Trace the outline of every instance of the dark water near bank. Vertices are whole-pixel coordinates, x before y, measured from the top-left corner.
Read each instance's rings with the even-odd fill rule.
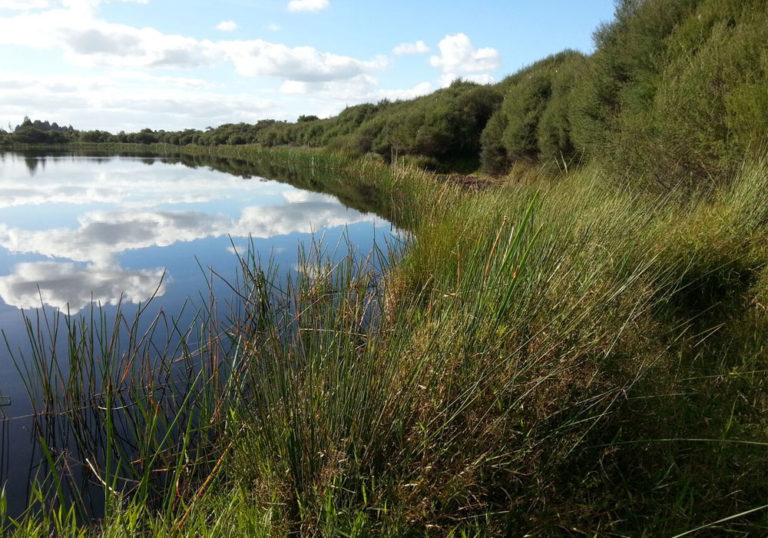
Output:
[[[251,248],[264,260],[272,259],[284,274],[298,271],[297,252],[319,237],[329,258],[345,256],[351,244],[362,257],[378,244],[397,241],[397,233],[387,221],[368,210],[377,202],[348,192],[340,198],[256,176],[250,166],[233,160],[205,163],[196,159],[178,163],[151,157],[127,157],[43,156],[0,153],[0,326],[12,351],[24,351],[29,346],[20,311],[30,314],[64,312],[86,315],[95,303],[108,318],[119,306],[127,316],[151,299],[149,318],[159,309],[181,317],[195,310],[187,306],[189,299],[204,302],[209,293],[207,282],[212,270],[226,278],[235,276],[239,263],[237,255]],[[10,514],[18,514],[27,504],[30,480],[43,456],[34,448],[36,435],[29,416],[32,410],[12,357],[4,343],[0,349],[0,488],[6,487]],[[289,175],[297,183],[317,190],[322,187],[310,174],[293,170]]]

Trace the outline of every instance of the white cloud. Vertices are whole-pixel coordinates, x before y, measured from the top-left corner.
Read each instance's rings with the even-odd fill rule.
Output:
[[[62,49],[67,59],[74,64],[88,67],[103,66],[114,68],[189,67],[214,64],[226,59],[212,42],[177,35],[165,34],[152,28],[136,28],[126,25],[110,23],[94,18],[92,13],[79,11],[75,8],[50,10],[37,13],[24,13],[11,17],[0,17],[0,45],[23,46],[40,49]]]
[[[282,84],[280,90],[284,94],[321,96],[330,99],[340,100],[348,104],[375,101],[383,99],[409,99],[429,93],[434,89],[431,83],[427,82],[420,83],[411,88],[403,89],[387,89],[379,88],[379,81],[374,77],[367,75],[362,75],[345,81],[311,82],[287,81]]]
[[[488,80],[488,72],[498,69],[501,65],[501,55],[496,49],[490,48],[476,49],[469,37],[462,33],[452,35],[447,35],[441,40],[438,46],[441,54],[430,57],[430,64],[434,67],[442,69],[443,73],[443,83],[460,77],[468,79],[462,75],[472,75],[482,74],[480,80]]]
[[[15,10],[30,10],[43,9],[52,7],[52,4],[59,4],[59,2],[53,2],[49,0],[0,0],[0,9]]]
[[[6,50],[20,50],[24,47],[61,53],[66,62],[99,74],[64,77],[40,73],[34,76],[0,72],[0,120],[20,123],[24,116],[45,118],[79,128],[135,131],[145,127],[170,130],[211,126],[237,121],[254,122],[266,117],[291,121],[301,114],[333,115],[349,105],[384,98],[404,98],[423,93],[423,87],[384,89],[374,75],[389,67],[390,61],[384,55],[366,59],[325,52],[312,47],[294,47],[258,39],[247,40],[203,39],[165,33],[153,28],[116,24],[100,19],[97,8],[104,0],[29,0],[43,10],[27,10],[0,17],[0,47],[7,46]],[[228,84],[207,83],[200,78],[168,75],[169,69],[195,69],[196,77],[202,69],[228,68],[241,77],[230,77]],[[21,0],[0,0],[7,4],[21,4]]]
[[[474,82],[478,84],[492,84],[496,82],[496,78],[492,75],[488,74],[471,74],[469,75],[463,75],[462,79],[470,82]]]
[[[410,88],[400,89],[379,87],[379,81],[372,77],[364,75],[345,81],[335,81],[316,83],[309,83],[286,81],[281,87],[281,92],[287,97],[300,96],[303,112],[310,106],[319,117],[328,117],[340,113],[344,108],[364,103],[377,102],[385,99],[394,100],[409,99],[427,94],[435,90],[431,82],[422,82]]]
[[[280,91],[281,93],[291,95],[301,95],[309,93],[310,89],[309,83],[292,80],[286,80],[281,84]]]
[[[71,63],[85,67],[104,66],[112,68],[131,68],[136,69],[210,67],[230,62],[239,74],[251,77],[273,77],[289,80],[311,81],[348,79],[363,73],[380,70],[389,64],[383,55],[367,61],[320,51],[312,47],[291,47],[262,40],[222,41],[201,40],[184,36],[164,33],[152,28],[138,28],[99,20],[89,13],[81,13],[74,9],[56,9],[37,13],[24,13],[11,17],[0,17],[0,45],[24,46],[42,49],[58,48],[65,50],[65,56]]]
[[[394,55],[407,55],[424,54],[432,50],[424,41],[420,40],[412,43],[404,43],[397,45],[393,50]]]
[[[291,0],[288,4],[288,9],[295,12],[304,11],[311,11],[309,12],[320,11],[326,9],[330,6],[329,0]]]
[[[236,22],[229,20],[221,21],[216,27],[216,29],[225,32],[231,32],[237,29],[238,27]]]
[[[309,82],[350,79],[363,73],[381,70],[389,64],[383,55],[368,61],[364,61],[345,56],[321,52],[311,47],[289,47],[285,45],[271,43],[261,40],[251,40],[249,41],[231,41],[219,43],[219,47],[234,64],[238,73],[247,76],[270,76],[289,80]]]
[[[352,98],[369,96],[374,88],[378,85],[378,80],[370,75],[360,75],[346,80],[336,81],[310,81],[312,82],[291,80],[286,81],[281,85],[280,90],[283,94],[326,96],[344,100],[348,100]]]
[[[55,75],[35,76],[0,71],[0,117],[17,125],[26,116],[46,119],[85,130],[96,129],[137,131],[147,126],[156,129],[179,130],[240,121],[255,122],[265,117],[293,120],[300,114],[312,113],[325,117],[338,113],[347,106],[384,99],[407,99],[426,94],[435,89],[426,81],[409,88],[381,88],[378,78],[365,74],[346,80],[312,82],[286,81],[279,88],[281,95],[250,93],[219,87],[198,78],[159,76],[133,69],[107,71],[103,76],[88,77]],[[0,182],[0,208],[15,199],[3,194],[4,183]]]
[[[18,124],[25,115],[73,125],[81,129],[138,130],[144,127],[171,129],[198,128],[235,121],[256,121],[267,115],[289,117],[290,113],[274,102],[252,93],[222,93],[221,89],[197,78],[158,76],[131,69],[106,72],[103,76],[89,77],[44,75],[40,76],[0,72],[0,118],[14,118]]]
[[[266,29],[270,31],[275,32],[282,30],[282,27],[279,25],[273,23],[266,25]]]
[[[75,314],[93,302],[114,305],[121,301],[132,303],[145,302],[154,295],[161,296],[165,294],[166,288],[162,269],[138,270],[126,270],[119,267],[99,267],[91,265],[84,266],[66,262],[36,262],[18,264],[9,275],[0,277],[0,296],[6,304],[19,308],[30,309],[40,307],[41,302],[62,310],[69,309],[70,313]]]
[[[121,79],[129,81],[138,81],[154,87],[170,86],[171,87],[191,89],[196,88],[213,88],[213,85],[207,81],[200,78],[163,76],[151,75],[141,71],[122,70],[109,73],[109,79],[104,81],[107,83],[112,80]]]
[[[432,84],[428,82],[422,82],[411,88],[405,89],[380,89],[375,92],[379,99],[401,100],[410,99],[428,94],[435,90]]]

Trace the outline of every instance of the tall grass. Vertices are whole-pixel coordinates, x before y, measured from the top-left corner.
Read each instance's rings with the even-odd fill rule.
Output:
[[[219,367],[219,356],[227,346],[217,335],[210,318],[202,318],[190,328],[181,328],[162,311],[153,319],[145,320],[147,304],[130,318],[120,308],[113,315],[93,305],[87,315],[72,316],[56,311],[41,310],[25,317],[29,344],[25,351],[9,350],[30,395],[34,416],[34,427],[47,471],[39,476],[41,490],[53,489],[54,498],[41,497],[42,506],[32,503],[29,510],[49,510],[48,500],[61,507],[72,507],[79,522],[103,513],[108,517],[121,509],[126,498],[166,513],[173,513],[200,473],[208,469],[206,456],[215,444],[218,426],[212,419],[223,390]],[[89,498],[95,484],[102,498]]]
[[[57,430],[47,424],[65,422],[70,430],[99,429],[101,438],[78,433],[78,454],[102,489],[107,508],[99,531],[107,535],[124,533],[218,535],[512,534],[521,533],[674,534],[697,528],[757,531],[765,526],[763,464],[765,445],[766,214],[762,200],[768,173],[765,160],[748,165],[726,190],[695,199],[661,198],[619,187],[594,166],[553,182],[503,185],[472,194],[418,171],[360,163],[358,183],[378,187],[409,215],[414,240],[405,253],[380,246],[364,259],[351,252],[340,261],[321,243],[302,253],[299,271],[285,278],[251,254],[244,255],[231,309],[203,308],[195,337],[160,318],[140,335],[133,321],[35,320],[29,325],[33,354],[28,373],[43,432]],[[43,509],[10,523],[18,534],[79,533],[75,487],[67,488],[61,446],[40,435],[53,474],[40,484],[61,491],[58,510]],[[67,336],[66,354],[53,345],[60,331]],[[173,346],[149,344],[172,333]]]

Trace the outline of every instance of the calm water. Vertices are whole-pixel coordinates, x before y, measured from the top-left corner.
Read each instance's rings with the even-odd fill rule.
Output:
[[[188,299],[207,295],[206,274],[210,268],[225,276],[234,275],[238,264],[234,251],[245,252],[250,243],[263,259],[272,258],[284,272],[296,271],[298,249],[320,236],[331,257],[337,244],[339,257],[347,252],[344,241],[349,240],[364,256],[376,242],[393,241],[392,225],[374,214],[348,208],[333,196],[302,190],[284,183],[255,177],[244,178],[205,167],[192,167],[151,158],[58,156],[46,157],[0,153],[0,326],[13,349],[24,349],[26,340],[20,311],[59,310],[75,313],[86,311],[93,302],[114,310],[119,301],[127,311],[155,296],[151,308],[179,313]],[[11,513],[18,513],[27,501],[29,479],[40,456],[33,451],[34,439],[29,420],[30,404],[13,363],[4,345],[0,351],[0,412],[6,416],[0,429],[0,488],[5,484]]]

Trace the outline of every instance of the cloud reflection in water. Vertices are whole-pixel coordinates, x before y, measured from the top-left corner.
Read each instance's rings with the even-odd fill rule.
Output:
[[[32,309],[40,306],[42,302],[65,311],[68,307],[71,313],[77,313],[92,302],[115,305],[121,299],[126,302],[137,303],[145,301],[155,294],[162,296],[166,290],[166,283],[163,279],[163,269],[139,270],[125,270],[118,267],[110,268],[100,268],[92,265],[82,266],[72,263],[50,262],[20,263],[15,266],[12,274],[0,278],[0,296],[8,304],[17,308]]]
[[[317,194],[312,199],[280,206],[254,206],[243,209],[240,218],[233,220],[224,216],[192,211],[125,211],[88,213],[80,218],[78,229],[24,230],[0,225],[0,246],[14,253],[32,253],[54,258],[61,258],[82,262],[93,262],[101,265],[113,263],[114,256],[125,251],[153,247],[166,247],[178,242],[223,236],[265,238],[296,233],[310,233],[315,230],[348,225],[360,222],[374,222],[375,216],[346,209],[336,201]]]
[[[266,239],[294,234],[302,234],[365,222],[376,223],[376,216],[345,208],[335,197],[298,190],[278,183],[258,180],[248,181],[224,174],[212,181],[209,171],[193,171],[172,165],[153,166],[151,174],[143,174],[147,168],[133,169],[138,164],[130,161],[82,162],[53,160],[31,182],[29,176],[0,174],[0,206],[21,208],[28,215],[41,213],[52,218],[48,229],[37,229],[39,222],[31,227],[22,219],[17,222],[0,214],[0,262],[5,251],[16,256],[44,256],[46,261],[24,261],[13,266],[9,274],[0,277],[0,297],[6,304],[20,308],[38,308],[42,302],[75,313],[94,301],[113,305],[120,301],[137,303],[166,292],[166,281],[159,287],[165,268],[129,269],[121,268],[120,255],[129,252],[213,238],[247,238]],[[83,207],[73,222],[72,214],[64,221],[55,207]],[[154,261],[153,265],[164,265],[162,261]],[[75,173],[79,165],[84,173]],[[164,181],[162,170],[169,173]]]

